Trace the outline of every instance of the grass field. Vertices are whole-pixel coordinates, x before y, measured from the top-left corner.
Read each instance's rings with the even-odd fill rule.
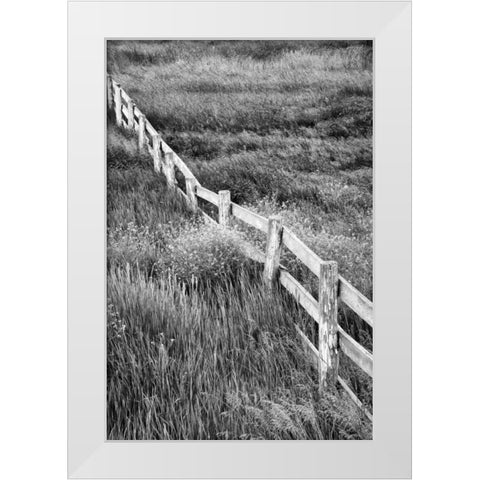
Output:
[[[151,158],[137,152],[135,139],[109,122],[107,147],[108,299],[108,405],[107,418],[109,439],[371,439],[371,425],[342,393],[333,388],[320,397],[317,375],[305,355],[293,326],[298,319],[313,336],[312,323],[285,294],[264,291],[261,284],[259,266],[245,257],[242,247],[247,240],[262,247],[262,236],[238,227],[223,231],[206,224],[191,214],[179,198],[168,192],[161,176],[153,173]],[[205,187],[213,190],[230,189],[233,200],[267,216],[274,213],[322,258],[338,261],[340,273],[367,296],[372,299],[373,202],[372,189],[372,49],[368,42],[108,42],[108,69]],[[364,403],[372,409],[372,385],[368,377],[342,355],[340,373]],[[341,325],[364,346],[372,349],[372,331],[345,307],[340,314]],[[315,293],[315,282],[295,260],[285,255],[281,261]]]

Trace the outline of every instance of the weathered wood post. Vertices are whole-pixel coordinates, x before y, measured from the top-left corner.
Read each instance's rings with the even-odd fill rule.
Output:
[[[121,92],[121,88],[119,84],[117,84],[114,89],[114,105],[115,111],[116,123],[118,126],[122,126],[122,109]]]
[[[107,94],[107,100],[108,110],[112,110],[113,106],[113,91],[112,78],[110,74],[107,74],[106,80]]]
[[[164,171],[167,181],[167,186],[172,187],[176,184],[175,173],[173,155],[174,155],[173,151],[167,151],[169,152],[165,152]]]
[[[198,209],[198,202],[196,194],[196,180],[192,177],[187,177],[185,178],[186,188],[186,193],[188,197],[190,206],[195,213]]]
[[[338,287],[338,266],[336,262],[332,261],[320,263],[319,280],[319,342],[318,346],[319,354],[319,376],[320,390],[324,389],[328,383],[334,384],[336,382],[338,373],[338,321],[337,317],[338,313],[337,303]]]
[[[127,126],[128,128],[133,130],[134,128],[134,104],[132,100],[133,99],[128,98],[127,103]]]
[[[280,216],[273,216],[268,219],[268,232],[266,250],[265,262],[263,276],[264,283],[270,288],[272,287],[278,276],[282,241],[283,228]]]
[[[230,191],[228,190],[223,190],[218,192],[218,198],[219,202],[218,207],[218,212],[219,224],[225,226],[229,226],[230,222],[231,197]]]
[[[153,152],[154,168],[155,172],[160,172],[161,170],[161,139],[159,134],[157,133],[158,134],[152,135],[152,144]]]
[[[138,148],[140,151],[144,149],[145,143],[145,134],[146,118],[144,114],[140,113],[139,115],[139,119],[138,138]]]

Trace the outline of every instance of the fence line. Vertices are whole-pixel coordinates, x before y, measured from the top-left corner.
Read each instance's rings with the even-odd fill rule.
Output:
[[[170,148],[121,86],[107,74],[107,94],[108,108],[114,112],[117,125],[135,131],[138,137],[138,146],[140,150],[146,149],[152,155],[154,170],[165,175],[168,187],[173,189],[181,195],[193,211],[199,212],[207,221],[217,223],[213,218],[198,207],[198,197],[218,207],[220,225],[227,227],[232,216],[259,230],[267,235],[267,250],[263,253],[252,246],[247,253],[251,258],[264,264],[263,282],[270,288],[277,283],[287,290],[319,326],[318,349],[295,323],[295,327],[310,357],[318,367],[320,389],[324,389],[326,385],[338,382],[357,406],[372,420],[372,416],[342,378],[338,376],[339,349],[372,378],[373,376],[373,355],[344,331],[338,323],[338,304],[339,300],[349,307],[362,319],[373,328],[373,303],[339,274],[337,263],[323,260],[308,247],[289,229],[283,225],[279,217],[266,218],[230,201],[230,191],[213,192],[202,186],[182,159]],[[318,302],[280,263],[280,255],[283,245],[312,272],[319,278]],[[175,169],[182,173],[185,179],[185,192],[177,185]]]

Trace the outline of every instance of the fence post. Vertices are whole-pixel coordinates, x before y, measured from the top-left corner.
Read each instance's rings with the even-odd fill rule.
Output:
[[[106,80],[107,84],[107,100],[108,110],[112,110],[113,106],[113,91],[112,78],[110,74],[107,74]]]
[[[164,175],[165,174],[167,181],[167,183],[169,187],[173,187],[176,183],[173,156],[174,155],[172,151],[168,151],[170,152],[165,152]]]
[[[118,83],[115,87],[114,92],[114,96],[115,112],[116,122],[118,126],[122,126],[122,110],[121,112],[122,107],[121,96],[121,88],[119,84]]]
[[[160,135],[158,133],[154,135],[152,135],[152,137],[153,157],[154,163],[154,169],[157,173],[161,171],[160,163],[161,153],[160,149],[161,143]]]
[[[319,376],[320,390],[322,391],[328,383],[334,384],[336,382],[338,373],[338,322],[337,318],[338,312],[337,304],[338,286],[338,266],[336,262],[332,261],[320,263],[319,280],[319,342],[318,346],[319,354]]]
[[[195,213],[198,209],[198,202],[196,194],[196,182],[194,178],[192,177],[187,177],[185,178],[186,188],[186,193],[188,197],[190,206]]]
[[[140,151],[144,148],[145,142],[145,132],[146,118],[144,114],[140,113],[139,115],[138,142],[138,148]]]
[[[268,233],[266,249],[266,255],[263,276],[264,283],[269,287],[272,287],[274,282],[275,282],[279,271],[280,256],[282,244],[282,238],[283,228],[280,216],[273,216],[268,219]]]
[[[218,206],[219,224],[227,227],[230,223],[230,215],[231,199],[231,195],[229,190],[223,190],[218,192],[218,196],[219,202]]]
[[[129,98],[128,97],[127,104],[127,124],[128,128],[133,130],[134,128],[134,105],[133,101]]]

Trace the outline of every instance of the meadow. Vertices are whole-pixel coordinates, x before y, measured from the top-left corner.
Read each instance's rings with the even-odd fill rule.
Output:
[[[334,387],[320,396],[317,375],[299,341],[293,324],[298,321],[314,336],[314,327],[295,303],[280,291],[267,292],[261,285],[260,266],[246,257],[243,250],[246,241],[262,247],[262,235],[236,225],[227,230],[208,225],[191,213],[181,199],[169,192],[161,175],[154,173],[150,157],[137,151],[135,138],[117,127],[109,119],[107,137],[107,286],[108,290],[107,335],[107,427],[108,439],[371,439],[371,424],[343,393]],[[166,41],[118,41],[108,43],[107,68],[203,185],[214,191],[229,189],[233,200],[267,217],[274,213],[322,258],[337,261],[340,273],[369,298],[373,298],[372,85],[372,47],[368,42]],[[372,409],[372,383],[349,359],[341,357],[340,372],[361,400]],[[372,349],[372,331],[344,306],[339,319],[344,329],[365,346]],[[315,280],[286,254],[281,261],[315,293]]]

